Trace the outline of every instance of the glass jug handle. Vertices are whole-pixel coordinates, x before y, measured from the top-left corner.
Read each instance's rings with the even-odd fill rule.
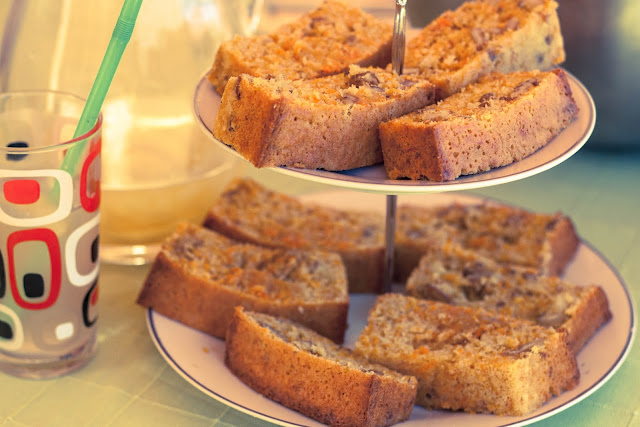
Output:
[[[256,0],[251,2],[250,3],[249,18],[247,24],[247,26],[244,32],[244,35],[249,35],[253,34],[257,31],[261,16],[264,5],[264,0]]]
[[[0,48],[0,91],[4,92],[8,90],[9,75],[15,46],[20,28],[23,21],[24,13],[26,6],[26,0],[13,0],[12,4],[8,12],[6,20]]]

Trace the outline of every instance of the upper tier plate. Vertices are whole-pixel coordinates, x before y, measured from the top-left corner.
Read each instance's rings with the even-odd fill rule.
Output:
[[[509,165],[478,174],[463,176],[453,181],[441,182],[388,179],[382,164],[339,172],[285,167],[269,168],[273,170],[294,177],[320,183],[362,191],[387,194],[413,194],[472,189],[505,183],[529,177],[553,167],[569,158],[585,144],[594,129],[596,114],[595,107],[592,97],[584,86],[575,76],[567,73],[574,98],[579,108],[577,118],[561,133],[545,146],[524,159]],[[194,112],[198,122],[206,134],[227,151],[242,158],[235,150],[213,137],[212,130],[219,107],[221,98],[206,78],[206,73],[197,84],[194,97]]]

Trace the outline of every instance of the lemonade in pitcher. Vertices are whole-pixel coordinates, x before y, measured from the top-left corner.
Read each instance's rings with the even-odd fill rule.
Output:
[[[183,112],[172,98],[144,99],[145,106],[133,99],[126,101],[115,101],[105,104],[105,114],[115,118],[111,125],[105,123],[104,138],[110,142],[103,147],[102,212],[101,235],[102,255],[103,259],[132,264],[142,264],[154,256],[161,241],[176,228],[177,224],[183,221],[201,223],[207,210],[214,202],[228,181],[242,169],[240,161],[223,152],[194,125],[192,116]]]

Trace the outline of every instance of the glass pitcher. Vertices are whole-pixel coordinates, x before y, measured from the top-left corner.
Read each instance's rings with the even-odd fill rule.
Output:
[[[131,264],[140,264],[152,260],[155,251],[149,247],[162,239],[179,219],[196,222],[203,217],[206,203],[212,202],[213,190],[204,195],[205,187],[200,179],[208,170],[216,170],[232,161],[230,155],[217,148],[196,124],[193,116],[192,103],[195,87],[211,66],[219,44],[236,34],[248,35],[256,31],[263,5],[263,0],[143,0],[132,36],[115,75],[103,107],[102,196],[101,254],[102,260]],[[123,2],[90,0],[12,0],[0,4],[0,22],[3,36],[0,54],[0,90],[54,89],[87,97],[101,62]],[[187,206],[195,201],[185,199],[187,193],[199,201],[198,208]],[[225,176],[242,171],[235,164]],[[191,183],[199,180],[201,186],[198,192]]]

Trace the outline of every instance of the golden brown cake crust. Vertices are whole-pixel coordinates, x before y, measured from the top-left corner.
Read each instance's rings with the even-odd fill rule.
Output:
[[[209,276],[210,271],[205,271],[194,265],[198,261],[205,263],[211,254],[189,255],[190,249],[185,254],[177,253],[174,248],[182,245],[189,247],[190,232],[188,228],[169,238],[155,260],[138,296],[137,303],[182,323],[216,337],[223,338],[236,306],[242,306],[252,310],[290,318],[299,322],[338,342],[342,342],[347,324],[347,315],[349,302],[344,267],[335,254],[323,254],[314,259],[318,254],[297,254],[301,257],[335,270],[336,283],[318,285],[324,287],[336,287],[335,295],[326,292],[313,290],[313,283],[291,285],[268,271],[270,257],[276,258],[287,253],[280,250],[273,250],[234,243],[222,245],[221,253],[227,251],[225,255],[236,253],[239,258],[247,248],[251,252],[265,252],[264,267],[231,268],[221,277]],[[308,287],[308,296],[294,295],[294,288]],[[205,238],[226,239],[207,229]],[[240,280],[249,283],[246,289],[236,285]],[[244,250],[237,250],[238,246],[244,246]]]
[[[350,6],[347,2],[336,0],[326,0],[317,8],[302,15],[296,21],[283,25],[270,34],[247,37],[237,36],[233,39],[223,43],[218,50],[208,78],[221,95],[229,79],[244,73],[256,77],[280,76],[290,79],[310,79],[342,72],[350,65],[355,64],[365,66],[386,66],[391,60],[392,24],[382,21],[356,7]]]
[[[453,180],[462,175],[474,174],[510,164],[531,154],[548,143],[566,127],[576,116],[578,109],[573,98],[566,74],[563,70],[558,69],[548,72],[517,72],[506,74],[494,73],[485,77],[456,94],[436,104],[380,124],[380,135],[385,169],[389,178],[427,179],[440,182]]]
[[[270,139],[276,130],[279,122],[278,118],[285,114],[284,100],[275,98],[250,83],[252,79],[245,75],[240,76],[231,78],[231,90],[222,99],[216,122],[214,135],[219,138],[224,135],[227,144],[231,143],[235,150],[254,165],[261,165],[265,162],[264,158],[268,148]],[[242,124],[242,135],[235,137],[238,123]]]
[[[305,340],[306,351],[292,344],[270,319],[271,327],[260,324],[251,313],[238,308],[229,327],[226,339],[225,362],[229,369],[244,382],[260,393],[286,406],[324,423],[337,426],[384,426],[394,424],[407,419],[412,411],[415,399],[416,383],[414,378],[391,374],[384,368],[356,358],[347,349],[336,349],[332,344],[309,332],[298,329],[300,340]],[[324,353],[339,353],[339,361],[324,356]],[[296,325],[287,327],[291,333],[296,333]]]
[[[270,190],[250,178],[237,178],[228,184],[223,193],[207,214],[203,225],[233,239],[269,247],[283,247],[303,249],[320,249],[339,253],[346,268],[349,293],[381,293],[384,289],[384,217],[377,214],[343,210],[305,203],[294,197]]]
[[[541,270],[544,274],[555,276],[562,275],[566,267],[574,257],[580,244],[580,240],[575,230],[573,223],[568,217],[560,215],[556,215],[558,220],[548,226],[548,235],[547,239],[550,252],[551,255]]]
[[[583,298],[583,303],[579,305],[571,315],[576,321],[570,322],[565,326],[568,333],[568,342],[571,349],[574,353],[578,353],[601,326],[612,318],[612,314],[609,308],[608,300],[602,288],[598,286],[589,286],[589,292]]]
[[[551,397],[576,386],[579,380],[579,372],[575,357],[567,345],[566,332],[541,327],[523,320],[492,314],[484,310],[457,306],[395,294],[386,294],[379,297],[369,314],[367,325],[358,339],[355,351],[373,361],[417,378],[419,383],[416,403],[427,408],[462,410],[469,412],[488,412],[500,415],[525,415],[538,408]]]

